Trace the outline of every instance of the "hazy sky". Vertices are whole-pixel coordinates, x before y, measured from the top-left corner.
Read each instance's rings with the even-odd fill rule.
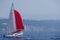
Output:
[[[18,10],[22,16],[23,19],[34,20],[60,20],[60,0],[0,0],[0,18],[8,18],[9,17],[10,9],[13,1],[14,5],[14,8]]]

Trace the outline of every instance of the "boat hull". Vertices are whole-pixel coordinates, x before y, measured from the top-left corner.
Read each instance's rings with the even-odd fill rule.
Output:
[[[5,35],[2,36],[4,37],[23,37],[23,33],[21,32],[22,33],[17,33]]]

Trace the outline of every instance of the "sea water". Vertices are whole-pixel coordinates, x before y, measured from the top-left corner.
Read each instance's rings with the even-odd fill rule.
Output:
[[[7,19],[3,19],[1,20],[0,21],[0,40],[60,40],[60,20],[49,20],[37,21],[27,20],[23,20],[24,24],[24,28],[25,28],[23,32],[23,34],[24,32],[23,37],[3,37],[4,34],[7,34],[7,30],[6,30],[8,26],[9,25],[5,23],[8,23],[8,20]],[[2,30],[3,30],[3,31],[2,32]]]

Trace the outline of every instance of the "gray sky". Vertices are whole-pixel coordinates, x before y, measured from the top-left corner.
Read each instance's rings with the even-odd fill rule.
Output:
[[[34,20],[60,20],[60,0],[0,0],[0,19],[3,18],[8,18],[9,17],[10,9],[13,1],[14,5],[14,8],[18,10],[22,16],[23,19]]]

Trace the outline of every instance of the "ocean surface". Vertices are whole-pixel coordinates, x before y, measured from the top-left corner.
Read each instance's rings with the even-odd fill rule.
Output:
[[[60,40],[60,20],[42,20],[38,21],[32,20],[23,20],[24,26],[25,30],[24,28],[23,34],[24,32],[23,37],[3,37],[4,34],[7,34],[8,22],[10,21],[7,19],[0,19],[0,40]]]

